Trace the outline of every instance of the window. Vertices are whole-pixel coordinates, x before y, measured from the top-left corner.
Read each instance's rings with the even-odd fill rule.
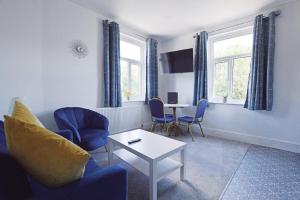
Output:
[[[250,69],[252,48],[253,38],[252,28],[250,26],[249,28],[225,34],[209,37],[210,58],[209,71],[210,80],[209,85],[209,97],[210,101],[214,102],[218,102],[235,103],[240,104],[244,103],[247,91],[248,78]]]
[[[145,42],[124,34],[121,34],[120,44],[121,74],[121,79],[122,101],[143,101],[145,94]]]

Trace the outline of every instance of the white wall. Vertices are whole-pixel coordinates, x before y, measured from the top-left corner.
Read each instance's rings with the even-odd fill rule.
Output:
[[[274,83],[274,98],[273,111],[269,112],[261,111],[249,111],[238,105],[211,104],[207,110],[204,123],[207,133],[209,133],[223,137],[236,139],[244,141],[276,147],[300,152],[300,125],[299,121],[300,105],[300,94],[298,88],[300,84],[299,73],[300,75],[300,64],[298,60],[300,49],[300,26],[299,22],[300,16],[300,2],[296,1],[281,6],[282,14],[277,18],[276,27],[276,49],[275,60]],[[168,91],[179,91],[179,102],[192,104],[193,84],[193,73],[186,74],[177,74],[173,75],[167,74],[161,74],[160,79],[160,95],[165,98]],[[163,42],[160,47],[162,52],[194,47],[193,32],[174,39]],[[192,114],[194,109],[190,108],[183,111],[186,114]]]
[[[43,6],[43,76],[45,96],[45,111],[44,122],[49,123],[47,126],[54,127],[53,110],[58,108],[68,106],[78,106],[82,107],[95,108],[100,106],[102,98],[103,85],[102,70],[102,39],[102,31],[101,20],[96,13],[68,1],[54,0],[49,1],[44,1]],[[82,59],[77,58],[72,55],[69,47],[72,41],[78,39],[85,43],[88,47],[88,56]]]
[[[1,68],[0,75],[0,115],[7,114],[13,97],[24,97],[26,102],[39,117],[46,126],[51,129],[57,129],[53,117],[53,111],[61,107],[68,106],[77,106],[95,109],[102,106],[103,102],[103,87],[102,30],[102,20],[107,18],[102,15],[67,0],[29,0],[25,1],[13,0],[0,0],[0,51],[1,55],[0,64]],[[71,54],[69,46],[72,40],[81,40],[87,45],[89,51],[88,56],[82,59],[78,59]],[[120,25],[121,30],[125,29],[130,33],[130,28]],[[143,103],[137,104],[142,107],[145,109]]]
[[[0,82],[0,120],[3,114],[8,114],[12,99],[16,97],[22,97],[26,103],[31,105],[32,110],[38,114],[42,111],[44,104],[43,99],[42,76],[42,31],[41,27],[42,23],[42,9],[41,11],[42,3],[38,0],[29,0],[25,1],[13,0],[0,1]]]

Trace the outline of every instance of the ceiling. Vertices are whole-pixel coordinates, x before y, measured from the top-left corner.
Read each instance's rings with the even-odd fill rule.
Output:
[[[71,0],[85,7],[95,10],[105,16],[131,28],[145,35],[155,36],[159,38],[169,38],[193,31],[197,31],[205,27],[216,25],[226,22],[245,17],[250,15],[273,4],[282,3],[290,0]]]

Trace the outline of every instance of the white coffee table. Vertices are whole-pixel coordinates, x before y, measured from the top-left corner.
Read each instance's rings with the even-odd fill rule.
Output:
[[[157,200],[157,182],[167,175],[176,170],[180,168],[180,178],[182,181],[185,177],[185,151],[187,144],[183,142],[172,139],[159,135],[140,129],[131,131],[125,132],[109,136],[109,165],[112,165],[113,159],[113,155],[115,155],[129,164],[144,174],[149,176],[150,194],[150,200]],[[181,152],[181,161],[176,161],[168,157],[178,152]],[[142,139],[141,141],[133,144],[128,144],[128,140],[129,141],[138,138]],[[122,148],[114,151],[114,146],[118,146]]]

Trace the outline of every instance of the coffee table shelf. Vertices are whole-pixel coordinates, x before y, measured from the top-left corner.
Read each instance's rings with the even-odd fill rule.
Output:
[[[132,153],[124,149],[120,149],[113,152],[114,155],[125,161],[133,167],[135,168],[147,176],[150,176],[149,162],[148,162]],[[157,162],[157,181],[158,181],[166,176],[175,170],[180,169],[178,168],[182,167],[182,163],[178,161],[174,160],[170,158],[166,158]]]

